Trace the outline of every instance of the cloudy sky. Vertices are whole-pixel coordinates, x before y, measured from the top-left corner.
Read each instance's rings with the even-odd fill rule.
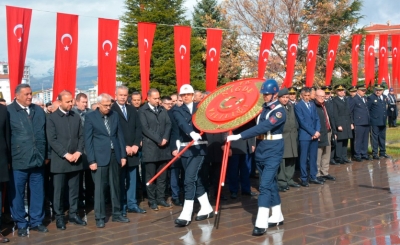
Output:
[[[38,77],[47,75],[54,65],[55,40],[56,24],[56,12],[75,14],[79,15],[79,35],[78,58],[78,65],[97,65],[97,17],[117,19],[124,13],[124,0],[67,0],[2,0],[0,6],[0,61],[7,61],[6,19],[6,12],[5,5],[24,7],[33,9],[27,57],[27,64],[31,66],[31,73]],[[364,7],[360,13],[366,17],[360,22],[361,26],[368,25],[371,23],[386,23],[389,19],[392,24],[400,24],[400,13],[397,6],[400,0],[364,0]],[[191,13],[197,0],[186,0],[184,4],[187,10],[187,16],[191,18]]]

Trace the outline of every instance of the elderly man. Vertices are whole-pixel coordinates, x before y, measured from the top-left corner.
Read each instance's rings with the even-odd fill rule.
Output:
[[[108,183],[110,187],[112,208],[112,221],[125,223],[129,222],[129,219],[121,215],[120,202],[120,180],[119,182],[121,168],[126,165],[126,145],[124,139],[124,135],[119,121],[119,117],[116,112],[111,110],[111,96],[107,94],[100,94],[97,101],[99,108],[95,111],[86,115],[85,119],[84,130],[85,148],[90,169],[92,170],[92,175],[95,185],[95,202],[94,209],[95,213],[96,225],[99,229],[105,227],[106,206],[105,205],[105,190]]]
[[[77,213],[78,209],[80,171],[83,169],[81,156],[84,150],[83,130],[80,116],[73,111],[71,111],[73,103],[73,95],[68,91],[63,91],[57,96],[61,106],[53,113],[47,117],[46,133],[49,144],[52,150],[51,159],[51,172],[53,173],[54,199],[53,205],[56,218],[56,225],[57,229],[64,230],[66,229],[64,217],[64,193],[67,182],[69,193],[69,222],[77,225],[86,226],[86,222],[81,219]]]
[[[138,113],[134,107],[130,105],[127,105],[128,92],[128,88],[124,86],[117,86],[115,97],[117,102],[113,104],[112,109],[114,111],[118,114],[120,123],[124,136],[127,159],[127,166],[122,168],[120,177],[121,199],[121,211],[123,216],[127,216],[127,212],[145,214],[146,210],[140,208],[137,201],[136,194],[137,174],[139,163],[139,149],[142,136],[141,124]]]
[[[9,181],[9,173],[8,166],[11,161],[11,156],[10,151],[11,147],[10,136],[10,128],[8,115],[7,111],[7,107],[3,105],[0,105],[0,243],[5,243],[10,241],[1,234],[2,212],[3,191],[4,183]]]
[[[397,99],[393,88],[389,88],[389,93],[387,97],[388,99],[388,108],[387,112],[388,118],[388,123],[389,127],[397,127],[397,118],[398,114],[397,105]]]
[[[198,90],[197,90],[195,91],[194,92],[193,102],[195,103],[197,103],[201,102],[204,96],[202,92]]]
[[[155,174],[161,170],[171,158],[171,151],[168,143],[169,141],[171,129],[171,122],[167,112],[163,107],[159,106],[160,96],[157,89],[152,88],[148,92],[147,97],[148,103],[145,103],[139,110],[140,119],[142,127],[143,142],[142,155],[142,160],[145,165],[146,173],[146,182],[147,182],[156,175]],[[167,173],[165,170],[157,179],[155,182],[147,186],[148,206],[155,211],[158,211],[158,205],[165,207],[171,207],[165,200],[165,194]]]
[[[27,229],[29,225],[31,230],[35,230],[41,232],[48,232],[48,229],[43,225],[44,213],[44,170],[45,160],[48,164],[45,130],[45,124],[46,118],[43,108],[31,103],[32,99],[32,90],[28,84],[20,84],[15,89],[16,98],[12,104],[7,107],[10,118],[11,133],[12,165],[12,170],[10,182],[10,188],[11,214],[18,228],[18,236],[23,237],[28,235]],[[24,200],[25,194],[25,186],[29,182],[30,193],[29,214],[30,218],[28,222],[25,218],[26,213]]]

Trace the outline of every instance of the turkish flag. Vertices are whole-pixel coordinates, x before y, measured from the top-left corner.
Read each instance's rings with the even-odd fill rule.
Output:
[[[399,81],[400,83],[400,56],[399,52],[400,48],[400,36],[398,33],[397,35],[393,35],[391,36],[392,46],[392,83],[393,85],[396,81],[400,86]]]
[[[207,53],[206,58],[207,56],[206,63],[206,91],[210,92],[216,89],[217,85],[218,77],[218,72],[220,56],[222,37],[222,30],[218,29],[214,29],[208,28],[207,31]]]
[[[388,76],[388,35],[386,34],[380,34],[379,39],[379,66],[378,83],[380,84],[383,80],[387,83],[389,83]]]
[[[330,38],[328,48],[328,53],[326,63],[326,74],[325,85],[327,86],[331,85],[331,81],[337,52],[338,47],[340,39],[340,35],[331,35]]]
[[[286,76],[282,86],[287,88],[291,86],[293,78],[295,66],[297,50],[298,49],[297,45],[298,45],[299,34],[289,34],[288,41],[288,47],[286,61]]]
[[[368,34],[370,35],[366,35],[365,48],[365,54],[364,59],[365,57],[365,80],[366,86],[369,86],[374,84],[375,70],[375,58],[374,43],[375,35],[373,34]]]
[[[359,50],[360,44],[362,37],[363,36],[359,34],[355,34],[352,38],[352,55],[351,53],[352,61],[352,86],[356,86],[358,81],[358,66]]]
[[[11,98],[14,99],[15,95],[15,88],[22,82],[24,70],[27,49],[28,43],[32,10],[30,9],[14,7],[10,6],[6,6],[7,32],[8,56],[9,75],[10,85],[10,90]]]
[[[156,28],[156,24],[152,23],[138,22],[138,44],[139,52],[140,68],[142,96],[142,100],[145,100],[147,97],[147,93],[149,89],[150,80],[150,61],[153,41]]]
[[[117,55],[118,39],[119,21],[115,20],[99,18],[98,21],[98,94],[105,93],[112,95],[115,93],[116,85],[116,71]]]
[[[258,64],[258,78],[263,79],[266,68],[268,61],[268,59],[270,52],[271,45],[274,37],[274,33],[269,33],[263,32],[262,34],[262,38],[260,48]]]
[[[174,26],[174,42],[175,60],[176,72],[177,90],[179,91],[180,87],[185,84],[190,84],[190,50],[191,28],[188,26]]]
[[[308,36],[309,40],[307,53],[306,62],[306,87],[311,87],[313,86],[315,70],[317,56],[318,46],[320,35],[310,35]]]
[[[75,95],[76,79],[77,62],[78,40],[78,16],[69,14],[57,13],[56,47],[55,58],[54,74],[53,93],[53,101],[55,100],[60,92],[64,90],[67,90],[71,92],[74,97],[74,93]]]

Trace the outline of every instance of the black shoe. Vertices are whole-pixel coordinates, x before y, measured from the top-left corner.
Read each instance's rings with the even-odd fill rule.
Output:
[[[385,158],[390,158],[390,156],[385,153],[386,154],[381,154],[380,157]]]
[[[328,174],[329,175],[321,176],[323,179],[335,181],[336,179],[336,178]]]
[[[175,222],[176,225],[180,227],[188,226],[191,222],[192,221],[189,221],[181,219],[176,219]]]
[[[165,207],[170,207],[172,206],[165,201],[163,200],[156,203],[159,205]]]
[[[291,189],[289,187],[289,185],[286,185],[285,189],[287,190]]]
[[[27,235],[27,228],[18,228],[18,236],[21,237],[26,237]]]
[[[342,164],[347,164],[343,161],[340,161],[337,163]]]
[[[120,214],[124,217],[127,217],[127,213],[122,213]]]
[[[8,243],[10,240],[9,239],[5,237],[0,233],[0,243]]]
[[[179,199],[178,197],[178,199],[174,199],[172,198],[171,200],[173,205],[176,206],[183,206],[183,204]]]
[[[208,214],[204,215],[200,215],[196,216],[195,220],[197,221],[201,221],[206,219],[211,218],[214,216],[214,212],[213,211]]]
[[[96,219],[96,227],[99,228],[104,228],[105,226],[105,224],[104,219]]]
[[[320,181],[317,179],[309,179],[309,181],[310,183],[323,185],[324,183]]]
[[[56,220],[56,228],[60,230],[65,230],[66,228],[65,223],[63,218],[60,218]]]
[[[279,188],[278,186],[279,192],[286,192],[286,188],[284,187],[279,186]]]
[[[297,188],[301,187],[298,183],[294,182],[291,184],[289,184],[290,187],[294,187]]]
[[[75,215],[69,218],[69,222],[72,223],[76,225],[85,226],[87,225],[87,222],[83,221],[78,215]]]
[[[237,197],[237,193],[236,192],[232,192],[230,196],[231,199],[236,199]]]
[[[348,159],[344,159],[343,162],[346,163],[350,163],[352,162]]]
[[[32,228],[29,229],[32,230],[37,231],[43,233],[49,232],[48,231],[48,229],[43,225],[41,224]]]
[[[364,157],[361,157],[361,159],[368,160],[369,161],[374,160],[369,156],[368,155]]]
[[[241,195],[244,196],[256,196],[259,194],[255,192],[242,192]]]
[[[338,165],[341,164],[332,159],[330,162],[331,165]]]
[[[127,218],[120,215],[121,216],[115,217],[112,218],[112,222],[128,223],[131,221]]]
[[[301,180],[300,185],[304,187],[309,187],[309,183],[306,181],[302,181]]]
[[[148,204],[150,205],[149,206],[152,210],[157,211],[159,210],[157,204],[158,203],[153,202]]]
[[[282,220],[281,222],[275,223],[268,223],[268,228],[275,227],[276,226],[280,226],[284,224],[284,223]]]
[[[225,201],[229,199],[225,196],[221,194],[220,196],[220,200],[221,200]],[[217,194],[216,194],[212,197],[215,199],[217,199]]]
[[[321,176],[316,178],[318,179],[317,180],[321,182],[325,182],[325,178],[324,180]]]
[[[252,236],[260,236],[266,233],[267,229],[266,228],[262,228],[254,227],[252,234]]]
[[[141,208],[137,206],[137,207],[132,208],[134,209],[129,209],[128,207],[127,212],[129,213],[138,213],[145,214],[146,212],[146,210],[142,209]]]
[[[380,159],[377,155],[373,155],[373,159],[377,160]]]
[[[353,159],[357,162],[362,162],[362,158],[356,157]]]

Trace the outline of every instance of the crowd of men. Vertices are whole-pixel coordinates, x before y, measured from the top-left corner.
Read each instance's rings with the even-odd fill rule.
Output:
[[[158,89],[150,89],[144,104],[140,92],[134,92],[130,95],[127,87],[118,85],[115,95],[101,94],[89,110],[87,96],[81,92],[74,97],[69,91],[62,91],[55,102],[44,104],[40,99],[32,99],[32,91],[28,84],[19,84],[15,92],[15,100],[7,106],[0,105],[0,197],[8,196],[6,203],[0,198],[0,211],[3,205],[9,210],[18,230],[18,236],[28,236],[28,231],[49,232],[43,224],[47,209],[52,206],[57,229],[66,230],[65,210],[68,210],[68,222],[86,227],[86,222],[78,214],[79,207],[93,203],[97,228],[105,227],[106,201],[112,204],[112,222],[130,222],[127,213],[143,214],[147,212],[139,203],[137,190],[141,189],[150,209],[157,211],[160,207],[183,206],[182,214],[174,221],[177,226],[190,225],[195,198],[199,201],[201,208],[195,220],[203,220],[213,217],[213,210],[208,199],[208,193],[216,194],[224,145],[227,139],[232,140],[227,175],[227,181],[231,199],[237,199],[239,190],[243,196],[254,196],[258,194],[251,191],[250,176],[255,174],[256,164],[260,174],[260,190],[259,205],[268,209],[259,209],[259,214],[269,216],[265,186],[272,183],[278,191],[285,192],[291,188],[309,187],[309,183],[322,185],[326,180],[337,180],[329,172],[329,166],[350,163],[347,152],[349,139],[351,148],[351,160],[358,161],[387,158],[385,143],[387,120],[389,127],[396,127],[397,112],[396,99],[392,87],[387,96],[383,94],[384,86],[376,85],[371,95],[366,96],[367,87],[360,85],[347,89],[350,95],[346,97],[346,88],[342,85],[335,85],[334,90],[329,86],[297,89],[293,87],[282,89],[277,93],[263,92],[266,104],[273,105],[258,121],[250,122],[237,129],[228,137],[226,133],[214,134],[200,134],[191,121],[199,103],[208,93],[196,92],[189,84],[181,87],[179,93],[161,97]],[[268,227],[284,224],[279,197],[272,200],[272,222],[257,221],[253,235],[263,235]],[[277,129],[276,139],[283,139],[282,157],[276,158],[276,153],[266,154],[270,149],[267,144],[261,153],[260,141],[273,139],[269,127]],[[196,143],[154,181],[146,186],[147,182],[163,169],[168,162],[193,139]],[[272,157],[269,161],[278,163],[265,177],[263,171],[266,159]],[[269,134],[259,134],[257,124],[264,121]],[[29,212],[25,210],[25,187],[29,188]],[[299,183],[294,180],[295,165],[300,167]],[[369,138],[372,146],[372,158],[368,153]],[[171,192],[171,203],[167,202],[166,194]],[[8,242],[7,238],[0,235],[0,242]]]

